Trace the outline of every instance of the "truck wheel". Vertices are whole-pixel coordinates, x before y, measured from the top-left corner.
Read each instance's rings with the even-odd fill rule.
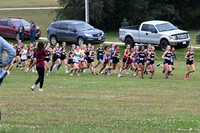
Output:
[[[84,39],[81,37],[79,37],[77,41],[78,46],[79,45],[84,44]]]
[[[169,45],[168,41],[166,40],[162,40],[160,44],[160,47],[163,51],[166,50],[167,45]]]
[[[125,39],[125,45],[129,44],[132,48],[135,44],[132,38],[128,37]]]
[[[15,38],[17,41],[21,39],[20,38],[19,33],[16,33]]]
[[[57,44],[57,40],[56,35],[55,37],[54,35],[50,37],[50,41],[53,46],[55,46]]]

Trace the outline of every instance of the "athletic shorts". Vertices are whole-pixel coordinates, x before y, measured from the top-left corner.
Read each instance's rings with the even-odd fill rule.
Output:
[[[28,59],[21,59],[22,62],[26,61]]]
[[[61,56],[60,59],[62,60],[66,59],[66,56]]]
[[[113,64],[117,64],[119,62],[119,58],[115,57],[113,59]]]
[[[97,60],[101,60],[99,59],[103,60],[103,55],[98,55],[97,58]]]
[[[31,56],[27,56],[27,59],[31,59]]]
[[[186,65],[192,65],[193,63],[193,61],[186,61]]]
[[[139,59],[135,59],[134,63],[139,63]]]
[[[171,65],[171,61],[169,60],[164,60],[164,64],[166,64]]]
[[[50,60],[50,58],[44,58],[44,62],[45,61],[49,62]]]
[[[60,58],[59,55],[53,55],[53,60],[52,58],[53,62],[56,62],[58,58],[59,59]]]
[[[73,64],[73,59],[68,59],[68,64]]]
[[[149,63],[148,65],[150,65],[154,64],[154,60],[149,60],[148,64]]]
[[[143,66],[145,64],[145,60],[139,60],[139,63],[137,64],[142,63]]]
[[[90,63],[94,62],[94,59],[88,58],[88,63]]]
[[[129,64],[130,64],[134,61],[132,59],[128,58],[126,63]]]
[[[125,63],[127,62],[127,59],[124,59],[124,57],[122,62]]]

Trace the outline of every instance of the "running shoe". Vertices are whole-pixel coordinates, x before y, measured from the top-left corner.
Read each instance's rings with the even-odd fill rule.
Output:
[[[7,71],[7,74],[10,75],[10,73],[11,72]]]
[[[57,73],[60,73],[59,70],[56,70]]]
[[[164,79],[168,79],[168,77],[164,77]]]
[[[34,85],[31,87],[32,91],[35,91],[35,86]]]
[[[43,92],[44,90],[43,89],[39,89],[39,92]]]
[[[118,74],[118,77],[122,77],[122,75],[120,74]]]
[[[187,76],[189,79],[190,75],[190,74],[188,74]]]
[[[186,78],[184,78],[184,80],[189,80]]]
[[[157,67],[159,67],[161,63],[159,63],[158,62]]]
[[[86,71],[87,70],[83,69],[83,72],[86,73]]]
[[[70,72],[66,71],[64,72],[67,74]]]
[[[126,70],[125,71],[125,72],[128,76],[129,72]]]
[[[35,72],[33,68],[32,69],[33,74]]]

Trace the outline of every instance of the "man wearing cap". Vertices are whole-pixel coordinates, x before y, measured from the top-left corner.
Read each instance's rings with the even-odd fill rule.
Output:
[[[35,43],[35,37],[36,25],[34,21],[35,20],[31,20],[30,31],[30,36],[32,44],[34,41]]]
[[[4,78],[6,77],[7,73],[3,68],[4,67],[5,67],[11,63],[13,59],[16,55],[16,53],[13,47],[5,40],[0,36],[0,85],[1,87],[1,82],[2,84]],[[6,51],[7,53],[7,55],[5,59],[3,60],[2,61],[3,55],[3,51]]]

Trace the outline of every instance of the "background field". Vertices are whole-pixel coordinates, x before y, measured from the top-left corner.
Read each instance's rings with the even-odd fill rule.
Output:
[[[61,73],[57,74],[54,70],[52,75],[45,77],[44,87],[45,91],[41,93],[38,92],[38,87],[36,92],[32,92],[30,87],[37,78],[37,74],[31,72],[26,74],[18,69],[14,68],[4,82],[0,90],[0,106],[2,115],[2,119],[0,125],[0,132],[86,132],[170,132],[187,132],[191,131],[196,132],[200,132],[200,112],[199,69],[200,71],[199,62],[200,57],[199,54],[200,50],[195,50],[196,64],[196,71],[187,82],[183,80],[186,71],[184,55],[187,49],[181,49],[177,51],[178,60],[175,63],[176,70],[173,72],[174,76],[172,76],[167,80],[163,80],[162,68],[156,68],[155,78],[150,81],[146,75],[144,80],[134,78],[131,74],[127,75],[124,72],[122,78],[117,78],[116,73],[109,76],[100,75],[92,76],[89,70],[79,77],[71,77],[67,74],[64,74],[64,69],[62,65],[61,69]],[[162,62],[161,57],[162,51],[158,50],[156,53],[159,58],[155,63]],[[120,50],[121,54],[125,47],[121,46]]]
[[[58,6],[58,4],[56,0],[1,0],[0,3],[0,8],[15,8],[24,7],[22,8],[27,7],[54,7]]]

